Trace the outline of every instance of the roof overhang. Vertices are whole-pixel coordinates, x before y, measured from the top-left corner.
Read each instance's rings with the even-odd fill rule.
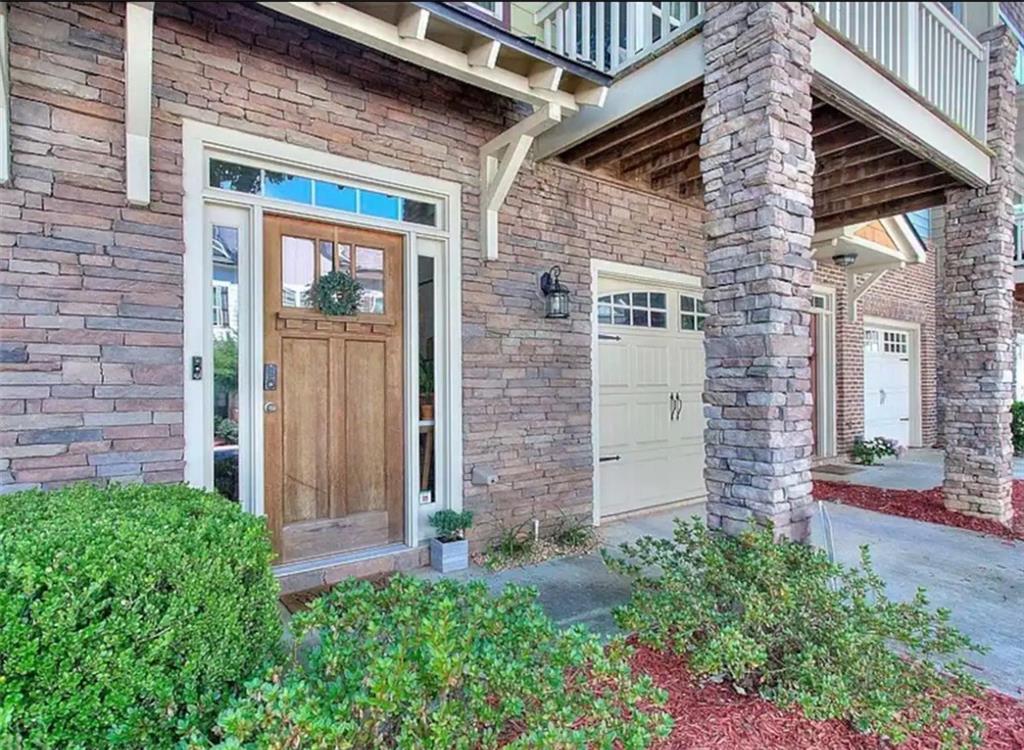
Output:
[[[496,26],[446,4],[433,2],[260,2],[265,7],[397,58],[461,81],[537,107],[554,104],[570,115],[582,107],[603,105],[611,77],[547,51]]]

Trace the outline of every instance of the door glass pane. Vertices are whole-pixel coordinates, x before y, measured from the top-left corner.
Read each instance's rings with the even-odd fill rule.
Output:
[[[224,496],[233,501],[239,500],[238,467],[239,387],[238,374],[238,263],[240,239],[240,228],[213,224],[212,229],[212,290],[213,312],[212,318],[213,358],[213,422],[214,486]]]
[[[417,287],[419,322],[419,383],[420,411],[419,418],[420,476],[419,496],[421,504],[429,504],[435,501],[435,468],[436,464],[435,427],[435,375],[434,336],[434,259],[426,256],[418,256],[418,282]]]
[[[320,274],[324,275],[334,270],[334,246],[333,242],[321,240],[319,243],[320,251]]]
[[[362,297],[359,308],[360,312],[381,314],[385,312],[384,293],[384,253],[381,249],[356,246],[356,278],[363,286]]]
[[[351,263],[351,245],[338,243],[337,246],[339,269],[352,275],[353,271]]]
[[[313,239],[282,236],[282,306],[287,307],[311,307],[308,292],[314,278],[315,260],[315,249]]]

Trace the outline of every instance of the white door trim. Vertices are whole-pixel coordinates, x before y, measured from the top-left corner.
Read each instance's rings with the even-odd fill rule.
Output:
[[[463,498],[462,401],[461,185],[186,119],[183,123],[184,324],[183,333],[185,481],[198,487],[212,487],[213,471],[207,436],[212,405],[212,342],[207,340],[212,314],[207,286],[211,262],[206,251],[206,206],[211,203],[248,209],[253,268],[262,268],[262,210],[391,231],[406,237],[406,289],[415,288],[416,260],[419,253],[435,257],[435,319],[440,323],[435,340],[436,417],[437,493],[445,508],[461,509]],[[393,193],[430,198],[439,202],[443,226],[436,228],[385,220],[206,187],[207,155],[212,151],[297,173],[324,176]],[[415,546],[424,537],[418,503],[419,460],[418,343],[418,312],[406,293],[405,390],[406,432],[406,546]],[[262,381],[262,315],[252,315],[248,373],[249,383]],[[262,461],[252,461],[248,512],[263,515]],[[249,447],[252,457],[263,455],[263,419],[249,418]],[[262,285],[259,274],[249,274],[248,289],[253,310],[262,310]],[[289,573],[326,567],[338,562],[330,557],[287,566]],[[191,380],[190,363],[192,356],[203,356],[204,372],[201,380]],[[251,414],[261,414],[262,394],[252,385]],[[240,386],[246,381],[240,366]]]
[[[590,259],[591,281],[591,425],[592,447],[592,521],[594,526],[600,526],[600,471],[599,374],[598,367],[599,347],[597,311],[598,283],[599,278],[615,278],[627,280],[664,283],[702,296],[702,280],[694,275],[678,272],[667,271],[600,259]]]
[[[910,375],[910,416],[909,437],[910,447],[923,447],[922,431],[921,374],[921,328],[920,323],[870,316],[864,316],[863,328],[889,328],[908,332]],[[864,399],[865,384],[862,380],[861,402]],[[863,340],[860,344],[863,370]]]
[[[816,346],[818,355],[818,376],[817,391],[819,395],[817,431],[820,455],[818,458],[834,458],[837,454],[836,439],[836,290],[832,287],[812,284],[812,295],[825,297],[827,309],[822,311],[812,307],[810,313],[819,317]]]

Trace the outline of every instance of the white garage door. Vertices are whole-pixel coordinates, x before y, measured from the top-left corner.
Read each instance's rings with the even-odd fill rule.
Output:
[[[598,296],[599,346],[598,358],[599,404],[599,510],[603,517],[697,497],[704,496],[703,461],[704,425],[702,395],[704,378],[703,333],[704,310],[698,294],[613,279],[600,279]]]
[[[875,327],[866,327],[864,343],[864,385],[865,439],[871,439],[879,436],[896,439],[903,447],[910,444],[911,390],[910,335],[907,331]]]

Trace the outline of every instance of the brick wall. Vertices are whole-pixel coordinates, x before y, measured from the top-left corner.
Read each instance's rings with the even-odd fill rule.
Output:
[[[186,117],[463,184],[465,466],[494,465],[501,478],[494,488],[465,487],[467,504],[479,511],[482,530],[497,513],[512,519],[591,511],[589,257],[595,257],[701,274],[701,212],[553,164],[525,166],[501,214],[501,259],[485,266],[478,260],[478,147],[523,114],[508,101],[247,5],[159,3],[154,31],[153,204],[144,210],[124,206],[122,8],[109,4],[13,3],[10,17],[14,183],[4,195],[0,256],[3,357],[0,452],[6,488],[83,479],[181,480],[182,353],[181,118]],[[557,261],[575,295],[571,320],[545,321],[537,276]]]
[[[861,298],[855,324],[848,321],[848,292],[844,272],[825,261],[819,262],[815,275],[815,283],[836,289],[836,309],[834,314],[836,326],[836,450],[841,454],[849,450],[856,438],[863,435],[864,419],[863,318],[868,316],[920,324],[921,404],[922,447],[932,447],[937,439],[936,404],[937,391],[935,325],[936,320],[935,275],[936,254],[929,245],[925,263],[910,265],[901,270],[891,270]]]

